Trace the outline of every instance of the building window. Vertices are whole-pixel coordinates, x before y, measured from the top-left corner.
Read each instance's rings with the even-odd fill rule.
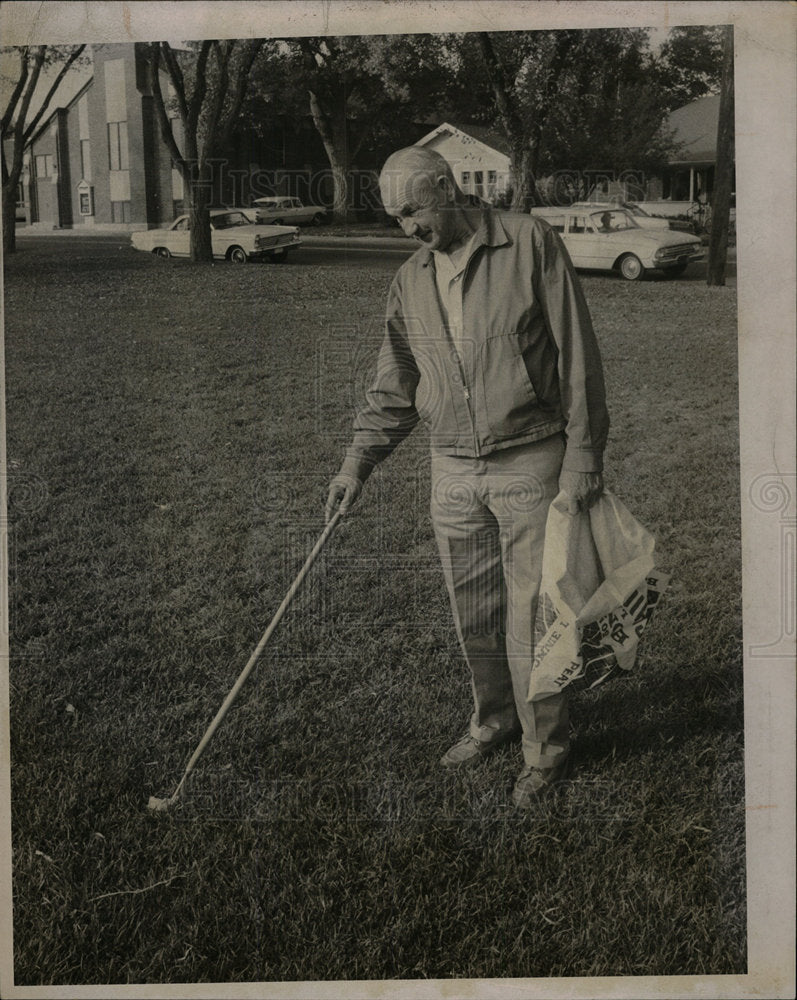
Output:
[[[461,174],[461,185],[463,190],[467,191],[470,185],[470,171],[463,171]]]
[[[54,155],[49,154],[35,155],[35,160],[34,164],[36,177],[39,179],[54,176],[56,172]]]
[[[127,122],[108,122],[109,168],[113,170],[129,170],[128,144]]]
[[[488,185],[492,187],[496,186],[497,180],[497,172],[494,170],[489,170],[488,173]]]
[[[90,150],[90,143],[88,139],[82,139],[80,143],[81,169],[81,178],[87,181],[92,181],[92,174]]]
[[[480,196],[484,195],[483,194],[483,171],[474,171],[475,193]]]
[[[115,223],[127,223],[131,221],[130,201],[117,201],[111,203],[111,221]]]

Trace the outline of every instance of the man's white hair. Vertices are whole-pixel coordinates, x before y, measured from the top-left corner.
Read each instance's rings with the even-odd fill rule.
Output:
[[[385,207],[398,209],[406,205],[421,206],[428,204],[433,198],[440,179],[447,178],[458,200],[461,194],[456,183],[450,164],[437,152],[421,146],[409,146],[395,152],[388,157],[380,174],[380,190]]]

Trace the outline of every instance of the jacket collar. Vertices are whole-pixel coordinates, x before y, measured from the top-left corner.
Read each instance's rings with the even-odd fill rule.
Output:
[[[473,253],[481,246],[489,246],[493,247],[509,244],[511,241],[502,224],[499,215],[489,206],[485,205],[482,210],[480,223],[475,236],[473,247]],[[426,268],[433,260],[433,251],[422,247],[418,252],[420,265]]]

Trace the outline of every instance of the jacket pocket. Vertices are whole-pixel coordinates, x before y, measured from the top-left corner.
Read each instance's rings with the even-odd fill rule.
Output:
[[[532,413],[538,404],[538,398],[523,355],[518,334],[508,334],[488,338],[483,344],[481,366],[486,420],[492,434],[499,438],[508,438],[523,432],[532,424]]]

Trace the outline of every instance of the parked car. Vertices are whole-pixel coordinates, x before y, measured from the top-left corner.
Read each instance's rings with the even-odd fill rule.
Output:
[[[290,226],[268,226],[254,225],[242,211],[210,211],[211,241],[214,258],[230,260],[234,263],[244,263],[248,260],[267,258],[283,262],[291,249],[301,244],[298,227]],[[161,257],[190,257],[190,219],[188,215],[181,215],[168,227],[132,233],[131,244],[136,249],[151,252]]]
[[[279,225],[286,223],[297,225],[303,225],[307,224],[320,225],[326,221],[327,215],[327,210],[324,206],[310,205],[304,205],[300,199],[288,197],[265,197],[254,200],[252,208],[254,212],[254,221],[260,224],[274,224]]]
[[[691,234],[641,228],[632,214],[625,209],[607,208],[596,211],[572,208],[565,209],[533,208],[531,214],[545,219],[560,233],[575,267],[589,269],[618,270],[626,280],[639,280],[648,269],[659,269],[668,277],[676,277],[683,274],[689,264],[703,259],[704,254],[700,238]]]
[[[672,218],[655,217],[646,212],[638,203],[621,201],[607,202],[596,202],[577,202],[570,206],[571,209],[579,209],[592,212],[597,211],[613,211],[617,209],[623,209],[631,214],[639,226],[644,229],[671,230],[694,233],[694,228],[690,221]]]

